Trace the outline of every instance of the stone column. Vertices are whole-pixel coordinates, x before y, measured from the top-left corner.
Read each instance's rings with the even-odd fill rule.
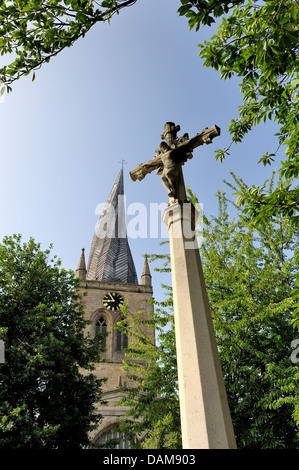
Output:
[[[235,439],[217,347],[197,242],[194,230],[195,224],[195,209],[191,203],[173,203],[166,208],[163,215],[163,221],[167,224],[169,232],[172,278],[177,357],[183,449],[229,449],[236,448]]]

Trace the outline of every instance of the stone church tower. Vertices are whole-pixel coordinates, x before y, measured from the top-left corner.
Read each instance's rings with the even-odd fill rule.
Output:
[[[107,381],[103,386],[103,400],[107,401],[107,405],[102,405],[99,409],[104,418],[99,427],[92,437],[94,443],[104,444],[110,438],[121,438],[118,448],[127,448],[128,444],[123,436],[116,435],[114,431],[116,419],[124,417],[128,408],[117,405],[124,394],[119,387],[124,387],[132,385],[126,376],[125,372],[120,369],[125,358],[124,350],[131,341],[125,334],[112,328],[124,317],[119,307],[126,302],[129,313],[144,312],[145,317],[154,307],[148,302],[152,297],[153,292],[149,267],[146,258],[140,284],[137,275],[127,237],[125,219],[123,169],[121,169],[112,189],[104,209],[100,217],[92,240],[88,263],[86,268],[84,249],[83,248],[76,272],[77,277],[81,279],[80,290],[88,293],[83,299],[86,318],[92,322],[87,326],[92,337],[98,332],[109,332],[106,338],[105,345],[106,351],[101,355],[105,361],[97,364],[94,373],[100,378],[107,377]]]

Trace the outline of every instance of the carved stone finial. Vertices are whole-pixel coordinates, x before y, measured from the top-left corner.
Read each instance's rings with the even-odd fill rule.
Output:
[[[180,126],[179,125],[175,125],[175,123],[171,122],[166,122],[164,126],[164,132],[165,133],[161,134],[161,139],[165,140],[169,146],[172,146],[177,137],[177,132],[181,131],[180,130]]]
[[[143,270],[141,277],[141,281],[142,285],[152,285],[152,278],[149,267],[147,256],[145,256],[145,260]]]
[[[86,269],[85,256],[84,254],[85,250],[86,249],[82,248],[81,255],[79,261],[78,266],[76,270],[76,275],[79,279],[84,280],[86,280]]]

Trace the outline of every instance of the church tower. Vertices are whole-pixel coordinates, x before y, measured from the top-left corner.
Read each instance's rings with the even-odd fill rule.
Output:
[[[99,411],[104,417],[99,427],[92,437],[94,443],[103,444],[110,438],[121,438],[119,448],[125,448],[129,445],[121,436],[117,436],[114,431],[116,420],[125,416],[128,408],[117,405],[125,393],[120,390],[120,386],[124,387],[133,385],[126,376],[125,372],[120,369],[126,356],[124,349],[130,344],[131,338],[112,327],[124,318],[119,306],[125,303],[130,313],[143,312],[145,317],[154,308],[149,301],[152,297],[153,293],[150,271],[146,257],[140,283],[139,283],[127,236],[125,216],[123,169],[122,167],[114,184],[106,204],[97,224],[92,240],[87,267],[85,261],[85,252],[83,248],[76,272],[77,277],[81,280],[80,290],[87,293],[83,300],[86,319],[90,321],[88,331],[93,338],[99,332],[108,332],[105,342],[105,352],[101,354],[104,362],[97,364],[94,373],[100,378],[107,377],[107,382],[103,384],[103,398],[108,405],[101,405]]]

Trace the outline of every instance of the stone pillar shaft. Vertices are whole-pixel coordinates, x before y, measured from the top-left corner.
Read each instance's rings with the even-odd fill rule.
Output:
[[[174,203],[167,207],[163,215],[163,221],[167,224],[169,232],[174,309],[178,372],[183,449],[223,449],[236,448],[235,440],[215,336],[196,237],[194,233],[192,239],[190,236],[195,224],[191,222],[195,215],[195,208],[189,203]]]

